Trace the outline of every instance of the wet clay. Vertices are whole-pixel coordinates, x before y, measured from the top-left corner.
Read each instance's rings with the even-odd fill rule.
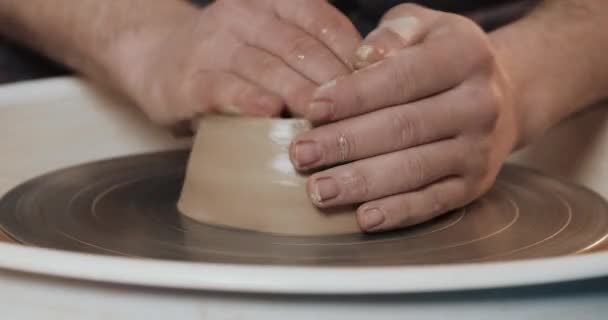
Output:
[[[297,135],[311,128],[309,121],[298,119],[271,119],[219,116],[209,116],[200,120],[188,166],[185,181],[178,204],[179,211],[186,216],[203,223],[234,228],[277,234],[306,236],[342,234],[361,232],[356,221],[355,208],[346,208],[329,212],[317,209],[311,202],[307,195],[306,184],[307,175],[298,173],[293,167],[289,158],[289,145]]]

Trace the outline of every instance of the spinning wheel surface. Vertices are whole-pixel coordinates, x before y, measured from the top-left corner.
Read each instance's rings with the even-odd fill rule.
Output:
[[[469,206],[419,226],[398,231],[376,235],[355,234],[317,237],[293,237],[259,233],[200,224],[180,215],[175,207],[185,172],[187,151],[174,151],[121,158],[87,164],[54,172],[27,182],[7,194],[0,202],[0,226],[14,240],[28,245],[91,253],[188,261],[270,265],[373,266],[439,264],[525,259],[574,254],[605,249],[608,230],[608,206],[599,196],[583,188],[565,183],[519,167],[508,166],[503,169],[495,186],[488,194]]]

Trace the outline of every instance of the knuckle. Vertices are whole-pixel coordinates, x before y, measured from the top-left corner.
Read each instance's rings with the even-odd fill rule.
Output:
[[[483,70],[493,70],[497,62],[496,60],[496,56],[488,37],[476,24],[474,28],[468,28],[468,31],[461,31],[465,36],[468,46],[466,49],[473,60],[473,67]]]
[[[461,30],[481,30],[481,29],[477,23],[476,23],[471,19],[465,16],[458,14],[448,14],[447,17],[453,21],[454,25],[458,26]]]
[[[440,28],[446,36],[458,40],[460,44],[465,43],[467,44],[458,46],[463,50],[462,56],[467,58],[474,69],[479,69],[483,70],[490,69],[496,64],[496,56],[488,36],[486,32],[476,23],[472,20],[461,15],[453,14],[445,14],[444,19],[443,28]]]
[[[486,91],[485,102],[479,116],[480,116],[481,127],[484,132],[493,132],[497,127],[500,115],[501,107],[504,102],[504,97],[502,91],[498,89],[496,85],[491,85]]]
[[[460,147],[460,145],[456,145],[456,147],[449,150],[450,158],[451,160],[447,162],[447,168],[448,172],[455,174],[465,174],[468,170],[468,165],[469,159],[468,150]]]
[[[234,91],[234,95],[229,98],[234,105],[238,106],[242,105],[246,105],[250,103],[258,97],[259,97],[261,91],[257,88],[253,86],[246,87],[240,87],[238,91]]]
[[[429,213],[432,217],[443,213],[450,209],[448,203],[449,203],[447,194],[434,189],[429,189],[431,190],[427,190],[430,203]]]
[[[491,93],[490,101],[484,105],[482,110],[479,115],[480,119],[480,128],[483,132],[487,133],[491,133],[495,131],[498,125],[499,120],[500,116],[501,100],[500,102],[501,97],[495,93]]]
[[[472,177],[465,179],[464,183],[464,187],[462,193],[463,205],[485,194],[489,190],[496,180],[496,176],[491,175],[487,175],[481,179]]]
[[[487,38],[484,36],[482,37],[477,37],[473,39],[474,44],[470,47],[475,49],[473,56],[475,57],[475,62],[473,66],[478,69],[487,73],[490,73],[494,71],[497,65],[497,60],[496,55],[489,42]]]
[[[394,212],[394,220],[395,220],[392,227],[397,228],[406,227],[417,223],[416,222],[407,212],[411,212],[411,210],[407,208],[405,203],[401,204],[403,205],[400,209],[401,211]]]
[[[403,187],[406,189],[418,188],[424,185],[427,180],[429,174],[426,169],[425,159],[420,155],[411,155],[401,162],[401,172],[408,173],[409,175],[409,179],[404,179],[405,186]]]
[[[331,12],[327,15],[328,19],[321,21],[318,19],[313,19],[309,26],[313,33],[317,38],[322,38],[326,36],[326,31],[330,30],[334,32],[342,32],[346,30],[350,29],[351,23],[349,19],[345,16],[336,12]]]
[[[362,200],[369,199],[370,192],[371,188],[370,187],[368,178],[365,171],[358,169],[354,168],[342,175],[341,179],[349,198]]]
[[[279,83],[281,84],[277,84],[282,97],[290,108],[290,110],[294,112],[298,115],[303,115],[307,109],[312,94],[313,88],[306,84]]]
[[[495,130],[499,120],[501,107],[504,101],[504,94],[498,87],[498,86],[492,83],[486,83],[477,87],[473,91],[472,96],[470,101],[477,101],[478,105],[476,112],[476,122],[478,127],[482,132],[487,133],[493,132]]]
[[[454,32],[467,35],[473,35],[476,37],[486,34],[483,30],[476,22],[469,18],[465,16],[459,14],[449,13],[445,13],[442,17],[444,26],[448,26]]]
[[[472,191],[471,187],[466,180],[464,180],[452,189],[450,193],[451,195],[450,206],[449,204],[448,210],[452,210],[456,208],[461,208],[468,204],[477,197],[474,191]]]
[[[244,8],[249,6],[245,1],[241,0],[218,0],[213,2],[213,4],[209,5],[206,9],[207,12],[212,12],[214,16],[229,17],[234,14],[241,14]],[[217,21],[230,20],[228,19],[221,19]]]
[[[498,111],[497,107],[502,104],[505,99],[504,93],[501,89],[499,85],[495,82],[491,80],[485,80],[485,86],[482,86],[483,92],[485,94],[484,99],[484,104],[494,106],[493,113],[497,113]]]
[[[408,147],[419,142],[419,127],[421,123],[416,121],[407,113],[402,111],[397,113],[391,118],[392,131],[392,135],[394,138],[395,144],[394,148],[398,150],[399,149],[407,148]]]
[[[350,94],[347,99],[349,103],[342,103],[338,104],[338,108],[336,109],[332,119],[349,115],[349,116],[369,112],[368,108],[373,105],[373,98],[368,92],[367,84],[360,78],[353,78],[353,80],[345,80],[342,83],[342,88],[346,88],[350,89]],[[349,108],[342,108],[341,105],[349,105]]]
[[[411,224],[411,217],[410,213],[414,212],[418,209],[412,201],[407,201],[409,200],[408,196],[404,194],[394,203],[390,206],[390,201],[386,209],[387,215],[392,215],[394,218],[396,226],[406,226]]]
[[[239,70],[244,70],[247,66],[246,67],[247,56],[249,56],[249,49],[246,45],[241,45],[235,49],[231,54],[229,61],[229,65],[230,71],[237,72],[237,74]]]
[[[305,55],[309,52],[314,52],[319,49],[317,43],[307,36],[301,35],[302,36],[297,36],[290,38],[292,39],[289,43],[285,45],[284,50],[282,54],[285,57],[295,57],[301,55]]]
[[[467,175],[473,180],[478,181],[482,180],[489,174],[490,168],[490,164],[492,153],[492,147],[490,143],[485,138],[484,140],[469,144],[469,151],[466,153],[469,155],[466,160],[467,161],[466,170]]]
[[[481,182],[480,186],[477,190],[477,192],[473,194],[473,198],[477,198],[488,192],[491,188],[496,182],[497,178],[497,173],[493,173],[488,175],[487,175],[485,179]]]
[[[301,105],[305,105],[309,99],[310,91],[308,87],[303,85],[283,84],[284,90],[280,90],[285,92],[286,99],[291,103],[294,103],[299,106]]]
[[[208,72],[200,71],[201,76],[194,77],[193,75],[186,76],[180,80],[177,80],[172,83],[171,91],[167,92],[152,89],[147,91],[153,93],[153,99],[159,103],[171,102],[170,107],[164,106],[162,108],[166,114],[170,115],[171,118],[179,120],[188,119],[192,118],[198,110],[204,109],[208,106],[211,99],[210,95],[206,93],[201,94],[192,88],[200,83],[212,85],[211,81],[211,77],[206,74]]]
[[[180,104],[173,110],[168,110],[166,106],[157,102],[156,100],[151,101],[143,100],[139,100],[138,103],[143,106],[145,113],[146,117],[153,123],[161,125],[168,125],[176,122],[183,119],[188,119],[183,117],[184,112],[183,108]]]
[[[364,95],[365,90],[362,84],[358,81],[356,82],[355,82],[353,87],[354,87],[353,93],[354,101],[353,109],[357,110],[357,112],[364,112],[367,104],[367,99],[365,93]]]
[[[272,74],[272,71],[279,69],[283,67],[283,64],[277,59],[274,56],[270,55],[266,55],[262,57],[261,57],[259,62],[258,60],[258,62],[260,66],[263,70],[269,70]]]
[[[354,136],[350,131],[346,130],[342,130],[338,133],[336,142],[337,152],[335,156],[338,163],[339,162],[344,162],[353,159],[357,149],[356,140]]]
[[[396,68],[391,68],[387,78],[391,80],[392,86],[387,94],[404,99],[408,98],[412,92],[416,92],[416,83],[413,72],[413,67],[408,64],[404,64]]]

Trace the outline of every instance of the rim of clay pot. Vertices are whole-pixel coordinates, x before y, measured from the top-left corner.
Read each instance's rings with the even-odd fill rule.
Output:
[[[194,121],[198,125],[202,121],[207,119],[230,120],[231,122],[246,125],[258,126],[281,123],[282,124],[292,124],[296,125],[300,124],[309,125],[312,123],[310,121],[304,118],[290,118],[268,117],[242,116],[238,115],[211,114],[209,114]]]
[[[202,223],[259,232],[274,234],[300,236],[341,235],[361,232],[353,208],[347,207],[329,211],[318,208],[311,202],[306,187],[306,178],[310,173],[297,172],[289,161],[287,147],[296,136],[310,128],[310,122],[300,118],[269,118],[212,116],[199,119],[199,128],[189,160],[186,176],[178,204],[179,211],[184,215]],[[255,154],[247,160],[231,154],[236,151]],[[249,199],[246,206],[240,201],[236,201],[231,198],[227,201],[222,194],[230,194],[238,199]],[[217,139],[221,140],[223,131],[228,131],[228,142],[218,144]],[[247,135],[245,139],[233,138],[242,134]],[[210,152],[218,152],[212,156],[205,156]],[[235,175],[245,180],[234,180]],[[251,191],[250,185],[255,185],[256,189]]]

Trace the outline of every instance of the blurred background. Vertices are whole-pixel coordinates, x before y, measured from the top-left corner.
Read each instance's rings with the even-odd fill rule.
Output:
[[[485,29],[490,31],[522,16],[540,1],[536,0],[524,0],[516,1],[496,0],[475,1],[469,0],[419,0],[414,2],[440,10],[459,13],[468,16],[479,23]],[[0,84],[5,83],[68,74],[69,70],[27,49],[0,37]],[[404,1],[398,0],[333,0],[333,4],[350,17],[362,34],[366,34],[375,27],[383,12]],[[205,0],[190,0],[199,5],[205,5],[213,1]]]

